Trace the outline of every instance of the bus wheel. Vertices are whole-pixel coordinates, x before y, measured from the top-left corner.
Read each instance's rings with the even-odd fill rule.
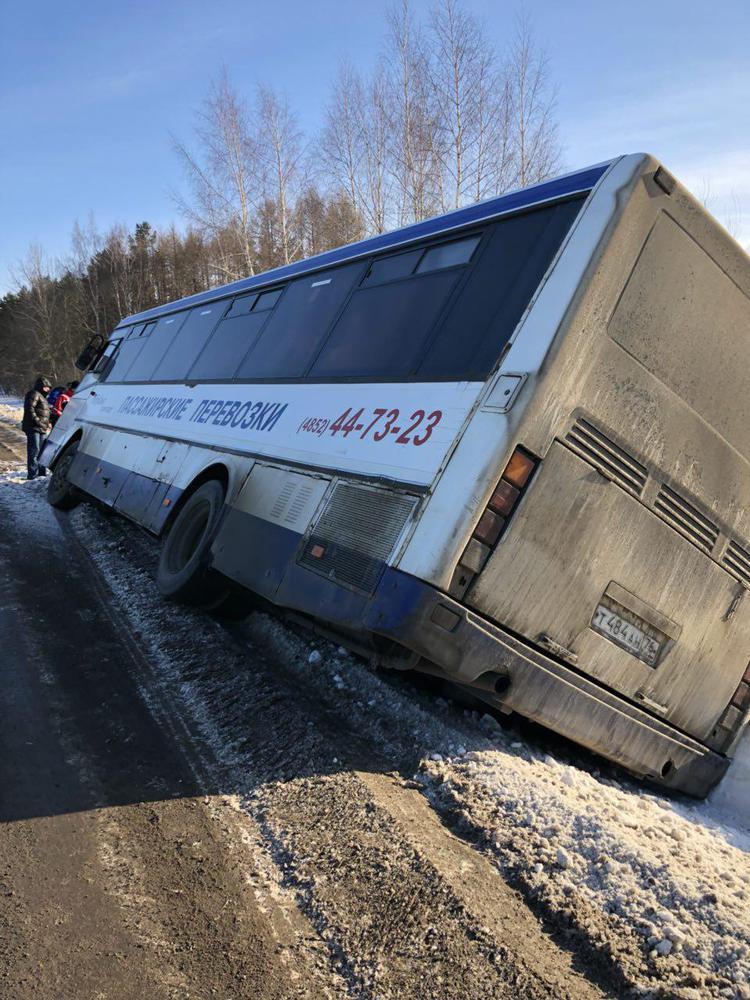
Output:
[[[59,510],[71,510],[81,502],[81,495],[69,481],[68,474],[78,450],[78,442],[74,442],[62,454],[54,466],[52,476],[49,483],[47,493],[47,499],[50,505]]]
[[[186,604],[211,606],[222,598],[227,589],[226,584],[209,566],[209,553],[224,501],[224,488],[216,479],[204,483],[190,495],[180,508],[162,547],[156,578],[158,589],[164,597]]]

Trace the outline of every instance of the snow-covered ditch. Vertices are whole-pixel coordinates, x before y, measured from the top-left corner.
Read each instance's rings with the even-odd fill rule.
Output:
[[[723,784],[705,804],[663,795],[566,746],[550,753],[537,742],[483,714],[466,710],[377,671],[330,643],[303,639],[275,619],[255,614],[246,627],[250,640],[272,647],[302,688],[341,716],[383,755],[418,762],[414,780],[452,827],[486,853],[541,912],[567,924],[618,964],[635,995],[673,996],[693,1000],[705,997],[750,998],[750,742],[747,738]],[[208,618],[160,604],[146,568],[133,562],[120,522],[105,523],[96,512],[82,507],[72,520],[148,653],[165,692],[181,704],[208,743],[236,776],[249,772],[252,752],[243,723],[243,707],[255,696],[253,672],[238,669],[234,657],[217,670],[216,646],[221,632]],[[44,501],[41,482],[22,484],[5,480],[0,490],[14,492],[13,509],[35,520]]]

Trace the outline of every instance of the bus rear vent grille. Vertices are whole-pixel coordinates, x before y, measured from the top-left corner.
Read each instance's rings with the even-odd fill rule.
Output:
[[[655,501],[655,509],[659,516],[671,526],[704,551],[709,553],[713,550],[719,534],[719,529],[696,508],[677,493],[665,485],[663,485]]]
[[[642,495],[648,475],[647,469],[586,420],[578,419],[568,433],[565,440],[573,451],[608,478],[638,497]]]
[[[741,547],[735,541],[730,541],[725,554],[722,560],[722,565],[729,573],[740,581],[745,587],[750,588],[750,553]]]
[[[380,490],[368,489],[340,482],[334,488],[303,550],[299,563],[339,582],[368,593],[373,591],[403,529],[417,502],[415,498]]]

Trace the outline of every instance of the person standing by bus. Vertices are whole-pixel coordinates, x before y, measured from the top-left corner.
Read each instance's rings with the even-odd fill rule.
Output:
[[[22,428],[27,438],[27,476],[29,480],[46,475],[46,469],[37,462],[45,437],[51,430],[50,411],[47,399],[51,385],[50,379],[40,375],[36,380],[33,387],[25,394]]]
[[[47,401],[51,411],[53,411],[56,402],[60,395],[66,391],[66,386],[62,385],[57,385],[51,389],[47,397]]]
[[[61,390],[53,402],[52,397],[53,389],[48,398],[48,403],[50,407],[50,416],[51,424],[53,428],[62,415],[63,410],[72,397],[79,384],[78,380],[74,380]]]

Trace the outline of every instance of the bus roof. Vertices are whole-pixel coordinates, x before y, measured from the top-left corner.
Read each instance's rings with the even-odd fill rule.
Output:
[[[328,251],[199,293],[126,317],[118,324],[118,328],[219,299],[285,280],[308,272],[436,235],[549,201],[591,190],[615,161],[611,160],[502,195],[481,201],[460,209]]]

